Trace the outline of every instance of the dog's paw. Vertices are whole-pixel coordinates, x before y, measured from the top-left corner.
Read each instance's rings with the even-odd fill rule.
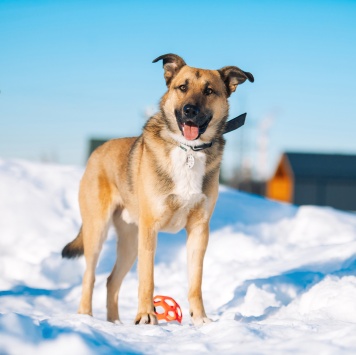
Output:
[[[117,325],[121,325],[123,324],[120,319],[116,316],[117,317],[109,317],[108,315],[107,320],[107,321]]]
[[[205,316],[196,316],[198,317],[193,317],[191,318],[194,326],[202,326],[209,323],[213,322],[214,321]]]
[[[157,325],[158,323],[156,315],[153,313],[138,313],[136,317],[135,322],[136,325],[141,324],[146,324]]]
[[[89,310],[80,308],[77,312],[78,314],[91,316],[92,318],[93,314],[91,310]]]

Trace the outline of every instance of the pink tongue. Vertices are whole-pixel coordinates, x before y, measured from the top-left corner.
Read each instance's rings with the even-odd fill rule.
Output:
[[[184,137],[188,140],[195,140],[199,135],[199,130],[198,126],[194,125],[187,124],[183,124],[183,133]]]

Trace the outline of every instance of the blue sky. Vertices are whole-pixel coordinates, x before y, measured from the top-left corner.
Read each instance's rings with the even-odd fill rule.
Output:
[[[156,106],[165,89],[161,64],[151,64],[154,58],[168,52],[180,54],[190,66],[215,69],[228,65],[235,65],[254,74],[256,83],[244,83],[231,98],[231,117],[247,111],[247,123],[240,131],[229,134],[225,162],[225,169],[233,167],[241,160],[241,151],[255,168],[259,161],[257,145],[261,122],[268,117],[274,118],[269,133],[268,156],[269,170],[273,169],[277,157],[285,150],[293,150],[356,153],[356,1],[125,1],[0,1],[0,157],[39,160],[46,157],[67,164],[84,164],[87,152],[87,140],[91,137],[115,137],[139,134],[144,123],[144,113],[147,107]]]

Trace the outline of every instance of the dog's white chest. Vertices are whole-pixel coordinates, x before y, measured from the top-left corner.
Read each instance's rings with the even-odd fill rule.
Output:
[[[174,193],[179,196],[184,200],[189,200],[194,197],[194,195],[202,193],[203,178],[205,173],[206,159],[205,153],[201,152],[195,152],[191,150],[186,151],[179,147],[177,147],[172,150],[171,155],[172,177],[174,184],[175,184]]]

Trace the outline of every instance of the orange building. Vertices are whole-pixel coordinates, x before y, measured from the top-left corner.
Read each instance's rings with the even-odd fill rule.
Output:
[[[276,170],[274,174],[271,179],[267,182],[266,187],[266,196],[273,199],[285,202],[293,203],[293,193],[294,175],[292,170],[288,159],[287,154],[283,154],[279,162]]]

